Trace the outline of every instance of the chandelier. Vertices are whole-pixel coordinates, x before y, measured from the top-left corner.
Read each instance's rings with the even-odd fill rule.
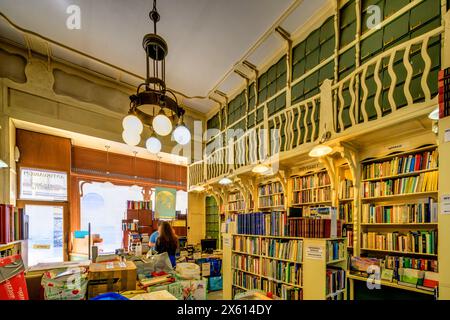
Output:
[[[130,108],[127,115],[122,121],[123,129],[122,138],[127,145],[135,146],[139,144],[141,140],[141,135],[145,126],[150,128],[151,133],[150,137],[146,140],[146,147],[149,152],[156,154],[161,151],[161,143],[157,136],[168,136],[172,131],[172,137],[179,145],[185,145],[189,143],[191,139],[191,135],[184,123],[183,119],[185,112],[183,108],[179,106],[176,95],[166,87],[165,80],[165,59],[168,52],[168,48],[167,44],[163,38],[157,34],[157,22],[161,19],[156,7],[156,0],[153,3],[153,10],[148,14],[154,25],[154,32],[144,36],[143,43],[143,47],[146,53],[146,82],[139,85],[136,94],[130,95]]]

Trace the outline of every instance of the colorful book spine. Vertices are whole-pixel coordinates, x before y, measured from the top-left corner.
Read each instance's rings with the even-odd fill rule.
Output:
[[[237,228],[237,234],[259,235],[282,236],[286,236],[288,231],[288,221],[286,212],[272,212],[268,213],[262,212],[255,212],[257,213],[236,214]]]
[[[11,205],[0,204],[0,244],[7,244],[11,242],[28,239],[28,216],[24,214],[24,209],[20,208],[16,208]]]
[[[289,219],[289,235],[293,237],[316,238],[328,238],[332,237],[332,219],[320,219],[305,217],[300,218],[293,218]],[[342,237],[342,220],[336,220],[336,237]]]
[[[132,210],[152,210],[152,201],[127,201],[127,209]]]
[[[437,254],[437,231],[433,230],[426,231],[420,230],[419,231],[399,232],[382,233],[380,232],[370,232],[362,233],[362,249],[371,249],[387,251],[424,254]]]
[[[362,182],[362,197],[365,198],[380,197],[387,196],[400,195],[417,193],[436,192],[438,189],[438,178],[439,174],[438,171],[433,171],[420,174],[421,175],[402,178],[384,180],[382,181],[368,181]]]
[[[403,174],[412,173],[425,170],[438,169],[438,150],[433,150],[414,154],[395,157],[387,161],[379,162],[374,162],[369,164],[363,165],[363,180],[381,178],[386,177],[390,177]]]
[[[429,198],[427,202],[409,204],[393,205],[386,205],[364,204],[362,206],[362,223],[374,224],[377,223],[391,223],[396,224],[419,223],[437,223],[438,214],[438,203],[433,198]]]

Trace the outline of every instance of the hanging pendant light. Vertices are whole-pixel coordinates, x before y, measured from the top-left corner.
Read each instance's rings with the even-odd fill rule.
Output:
[[[172,130],[172,124],[170,120],[165,114],[162,108],[160,111],[158,115],[154,118],[152,122],[152,126],[154,130],[157,134],[161,136],[165,136],[169,135]]]
[[[124,131],[131,132],[135,133],[139,135],[142,133],[143,129],[143,125],[141,121],[137,116],[133,114],[129,114],[123,119],[122,123]]]
[[[185,145],[189,143],[191,139],[191,135],[190,132],[185,125],[181,119],[180,118],[180,122],[178,125],[175,129],[173,133],[173,138],[177,143],[181,145]]]
[[[333,150],[332,148],[326,145],[325,145],[320,144],[316,146],[309,152],[309,156],[312,157],[322,157],[327,155],[331,153]]]
[[[146,147],[149,152],[153,154],[158,154],[161,150],[162,146],[160,141],[155,137],[150,137],[146,142]]]
[[[220,181],[219,179],[219,184],[224,185],[228,185],[233,183],[233,182],[230,178],[226,177],[223,177]]]
[[[138,145],[140,142],[141,138],[140,134],[137,133],[133,131],[129,131],[125,130],[122,134],[122,138],[127,145],[134,146]]]
[[[143,126],[149,126],[158,136],[167,136],[173,131],[174,123],[179,123],[186,111],[178,105],[177,97],[171,90],[167,88],[165,81],[165,61],[168,51],[168,47],[166,42],[162,37],[157,34],[157,22],[161,19],[156,7],[156,0],[153,0],[153,8],[149,16],[154,25],[154,32],[144,36],[143,42],[143,46],[146,53],[146,77],[145,82],[139,85],[135,94],[130,97],[130,106],[128,114],[123,120],[122,124],[124,129],[122,136],[123,140],[132,147],[140,143],[140,135],[143,131]],[[184,124],[179,124],[175,130],[174,135],[174,140],[181,144],[187,144],[186,139],[190,140],[191,134]],[[157,149],[157,141],[151,138],[146,140],[146,145],[151,144],[152,148],[147,148],[153,152]]]

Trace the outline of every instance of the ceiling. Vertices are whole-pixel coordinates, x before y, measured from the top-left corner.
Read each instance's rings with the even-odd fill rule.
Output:
[[[289,32],[293,33],[303,25],[330,0],[161,0],[156,4],[161,16],[158,26],[158,33],[165,38],[169,46],[166,69],[166,78],[168,86],[190,97],[198,96],[204,98],[186,99],[182,103],[203,113],[207,113],[214,107],[214,103],[206,98],[214,87],[228,93],[240,85],[244,81],[230,72],[238,61],[248,54],[248,60],[260,67],[280,49],[282,44],[281,38],[272,34],[263,41],[259,41],[277,21]],[[24,0],[0,0],[0,11],[17,26],[30,31],[138,75],[145,76],[145,54],[142,48],[142,39],[145,34],[153,32],[153,27],[148,17],[153,1],[147,0],[43,0],[36,1]],[[65,9],[73,3],[81,8],[81,30],[69,30],[66,26],[66,21],[69,16]],[[19,42],[24,41],[10,30],[6,30],[7,23],[0,23],[0,37],[13,38]],[[52,53],[77,64],[76,58],[71,52],[62,52],[60,48],[52,48]],[[83,66],[92,67],[91,63],[84,61]],[[258,46],[249,51],[259,40]],[[289,15],[283,16],[288,11]]]

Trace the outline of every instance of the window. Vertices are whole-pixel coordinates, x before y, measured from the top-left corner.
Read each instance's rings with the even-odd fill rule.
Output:
[[[92,234],[99,234],[103,241],[99,248],[101,252],[113,252],[117,249],[122,247],[122,221],[126,214],[128,200],[139,201],[143,201],[143,196],[140,190],[124,186],[105,187],[104,183],[88,183],[83,185],[83,196],[81,200],[80,214],[81,218],[81,230],[88,230],[88,223],[91,223],[91,230]]]
[[[87,183],[83,185],[83,196],[80,200],[81,205],[80,209],[81,225],[81,230],[88,230],[88,223],[91,223],[91,230],[92,234],[99,234],[103,241],[99,246],[100,252],[113,252],[117,249],[122,247],[123,234],[122,231],[122,220],[126,216],[128,200],[137,201],[143,201],[142,188],[131,188],[127,186],[120,186],[106,187],[104,183]],[[188,193],[180,190],[176,194],[176,210],[183,214],[187,214],[188,198]],[[155,194],[154,189],[151,198],[153,211],[155,207]]]

